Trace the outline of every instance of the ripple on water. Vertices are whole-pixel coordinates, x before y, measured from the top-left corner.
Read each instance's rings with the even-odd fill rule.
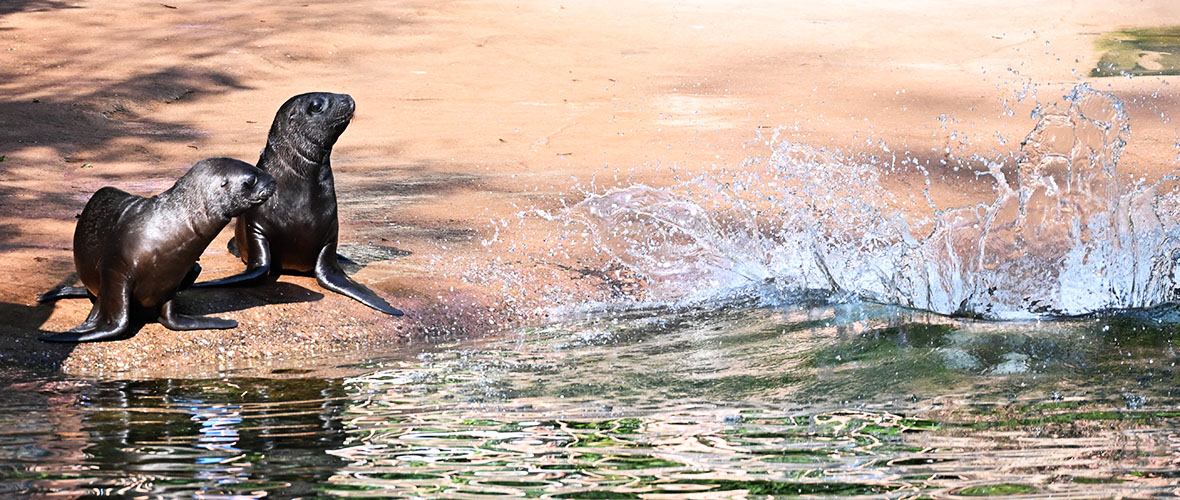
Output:
[[[1048,323],[988,323],[864,304],[790,309],[760,308],[633,312],[532,329],[507,338],[471,342],[407,359],[376,360],[370,372],[342,379],[251,379],[82,382],[39,392],[36,380],[2,394],[9,410],[0,415],[0,491],[13,495],[269,498],[311,497],[760,498],[803,495],[887,498],[980,496],[1080,498],[1174,494],[1180,457],[1173,328],[1142,316]],[[1019,358],[1022,370],[1000,369]]]

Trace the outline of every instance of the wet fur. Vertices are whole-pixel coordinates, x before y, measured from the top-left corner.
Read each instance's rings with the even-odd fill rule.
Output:
[[[313,274],[322,287],[352,298],[370,307],[391,315],[403,314],[365,286],[352,280],[343,272],[337,259],[338,231],[337,204],[330,162],[332,148],[351,120],[355,107],[352,97],[342,94],[311,93],[294,96],[283,104],[277,112],[257,166],[274,177],[278,186],[277,193],[266,202],[243,213],[237,220],[234,240],[239,254],[247,266],[244,272],[214,281],[198,283],[196,287],[251,286],[274,280],[283,273]]]
[[[197,163],[168,190],[150,198],[133,195],[112,187],[103,187],[92,196],[79,217],[74,236],[74,256],[77,272],[84,286],[52,291],[38,298],[43,301],[67,297],[90,296],[95,304],[85,322],[69,331],[45,336],[42,340],[54,342],[81,342],[119,339],[134,333],[133,325],[152,318],[172,330],[217,329],[234,328],[236,321],[179,315],[172,308],[172,301],[178,291],[193,284],[201,270],[196,261],[207,246],[233,217],[262,202],[274,192],[275,182],[269,175],[242,161],[226,158],[212,158]]]

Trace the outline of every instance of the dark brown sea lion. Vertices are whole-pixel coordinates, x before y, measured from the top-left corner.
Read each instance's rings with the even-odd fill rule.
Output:
[[[332,148],[353,117],[355,103],[348,94],[309,93],[292,97],[281,106],[276,115],[257,166],[274,177],[278,185],[276,193],[266,202],[245,212],[237,218],[234,241],[240,256],[247,265],[246,270],[239,274],[193,285],[199,287],[234,286],[251,286],[274,280],[282,273],[313,274],[324,288],[352,298],[370,307],[391,315],[404,314],[371,290],[345,275],[337,259],[338,231],[337,203],[330,161]]]
[[[196,259],[233,217],[269,198],[275,191],[276,183],[270,175],[242,161],[226,158],[212,158],[198,162],[167,191],[149,198],[132,195],[112,187],[103,187],[92,196],[79,216],[74,236],[74,258],[77,272],[85,287],[70,287],[49,292],[38,298],[42,301],[85,295],[91,296],[95,303],[85,322],[69,331],[45,336],[40,340],[55,342],[81,342],[119,339],[135,332],[135,323],[152,318],[171,330],[224,329],[236,327],[236,321],[178,314],[173,308],[173,299],[178,291],[192,285],[201,271]]]

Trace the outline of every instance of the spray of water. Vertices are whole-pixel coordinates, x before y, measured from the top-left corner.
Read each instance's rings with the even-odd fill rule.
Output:
[[[656,188],[639,185],[590,196],[564,213],[565,219],[588,227],[597,248],[647,281],[646,299],[667,302],[711,300],[740,294],[770,300],[818,294],[837,300],[861,299],[938,312],[1006,319],[1077,315],[1117,309],[1150,307],[1173,300],[1177,281],[1175,248],[1180,232],[1176,190],[1162,193],[1161,183],[1126,185],[1118,179],[1118,160],[1130,134],[1127,115],[1119,99],[1080,84],[1066,97],[1062,107],[1042,109],[1039,122],[1023,143],[1015,170],[999,162],[983,161],[983,177],[994,183],[994,200],[956,208],[935,209],[927,188],[920,196],[907,195],[879,162],[851,162],[803,144],[780,141],[769,158],[752,160],[734,170],[715,172],[674,187]],[[922,171],[921,184],[929,186],[928,176]]]

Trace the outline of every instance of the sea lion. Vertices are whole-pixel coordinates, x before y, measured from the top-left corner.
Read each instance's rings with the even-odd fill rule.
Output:
[[[41,340],[53,342],[80,342],[112,340],[135,333],[134,322],[153,318],[171,330],[227,329],[237,327],[236,321],[207,317],[181,315],[174,311],[173,300],[178,291],[193,284],[201,271],[196,259],[235,215],[270,198],[277,185],[270,175],[245,162],[228,158],[210,158],[197,163],[168,190],[150,198],[133,195],[112,187],[103,187],[92,196],[79,216],[74,236],[74,257],[77,273],[86,288],[74,287],[47,293],[38,298],[45,300],[73,296],[80,290],[93,298],[94,304],[86,321],[69,331],[42,336]]]
[[[399,316],[403,314],[371,290],[346,276],[338,261],[337,250],[339,229],[336,198],[330,160],[332,148],[353,117],[355,103],[348,94],[308,93],[295,96],[286,101],[277,112],[257,166],[274,177],[278,185],[276,194],[264,203],[246,211],[237,218],[234,241],[240,257],[247,265],[246,271],[235,275],[193,285],[197,287],[250,286],[273,280],[283,273],[313,274],[322,287],[349,297],[384,313]]]

